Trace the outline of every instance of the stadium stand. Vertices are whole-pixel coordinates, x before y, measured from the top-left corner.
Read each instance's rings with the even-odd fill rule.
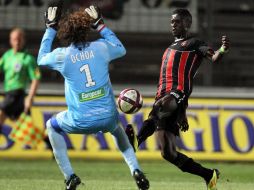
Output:
[[[200,33],[205,38],[206,34],[209,33],[208,28],[209,29],[207,22],[203,20],[206,16],[207,12],[210,11],[212,16],[210,22],[214,25],[209,28],[213,30],[211,38],[217,40],[211,45],[218,47],[220,42],[219,35],[225,34],[229,36],[231,41],[231,50],[229,55],[223,60],[223,64],[213,66],[212,80],[212,85],[221,86],[239,86],[252,87],[254,84],[254,80],[253,73],[251,72],[254,68],[253,61],[254,63],[254,41],[253,37],[254,27],[254,1],[250,0],[243,0],[239,1],[235,0],[227,0],[219,1],[221,0],[210,1],[209,8],[206,1],[199,0],[199,27],[201,32]]]
[[[253,36],[254,30],[254,0],[216,0],[212,1],[208,0],[198,0],[198,36],[209,42],[212,47],[220,47],[220,36],[224,34],[228,35],[231,41],[231,51],[225,58],[222,64],[213,65],[203,64],[199,73],[196,77],[195,83],[200,86],[205,86],[250,87],[254,86],[254,74],[250,71],[254,70],[254,40]],[[122,32],[117,34],[127,48],[127,55],[123,58],[118,60],[110,66],[112,83],[124,83],[157,85],[160,66],[161,56],[164,50],[168,45],[172,38],[169,34],[153,33],[126,33]],[[27,31],[28,50],[33,54],[37,55],[39,44],[43,31],[32,31]],[[62,77],[57,73],[43,68],[42,71],[43,77],[41,82],[53,82],[62,81]],[[1,30],[0,41],[0,55],[8,48],[8,30]]]

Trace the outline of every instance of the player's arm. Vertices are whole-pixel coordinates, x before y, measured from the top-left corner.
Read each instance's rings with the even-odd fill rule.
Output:
[[[55,70],[60,71],[62,70],[64,66],[65,52],[65,48],[58,48],[52,51],[51,49],[55,34],[55,32],[54,30],[49,28],[50,29],[47,29],[43,37],[40,47],[37,59],[37,62],[39,66],[45,66],[49,68]]]
[[[43,36],[40,46],[38,55],[37,60],[38,65],[49,65],[54,63],[54,56],[52,52],[51,54],[52,44],[57,32],[52,28],[47,28]]]
[[[116,58],[121,57],[126,54],[126,50],[122,43],[121,42],[117,37],[113,31],[112,31],[107,27],[105,25],[100,12],[99,8],[92,5],[88,8],[85,9],[86,13],[93,19],[93,22],[91,26],[94,30],[98,31],[102,37],[105,41],[111,56],[111,60]]]
[[[207,52],[207,54],[206,54],[209,59],[213,62],[214,62],[214,63],[219,61],[224,55],[225,54],[229,51],[229,38],[228,40],[227,36],[222,36],[222,44],[220,48],[216,51],[210,50],[210,48]]]
[[[111,60],[124,56],[126,54],[126,50],[122,43],[121,42],[117,37],[109,28],[105,27],[100,33],[103,39],[104,38],[107,45],[108,49],[110,53],[110,56]]]
[[[64,59],[64,53],[59,49],[52,51],[52,44],[57,32],[58,22],[61,16],[61,12],[62,4],[58,4],[51,7],[47,8],[49,9],[45,12],[45,18],[46,30],[43,36],[40,47],[37,60],[38,65],[44,65],[56,70],[60,70],[62,66],[62,64],[55,64],[58,63],[62,63]],[[62,3],[62,1],[59,2]]]
[[[34,96],[35,96],[39,85],[39,81],[41,77],[41,74],[38,66],[37,66],[35,58],[32,56],[30,56],[30,60],[27,68],[28,76],[31,81],[30,88],[29,87],[29,92],[25,100],[25,110],[24,108],[25,113],[28,113],[32,105]]]
[[[33,79],[35,80],[32,80],[29,91],[29,93],[25,100],[25,105],[24,112],[27,113],[28,113],[28,112],[30,109],[32,105],[34,96],[35,96],[37,90],[39,85],[39,80],[37,79]]]

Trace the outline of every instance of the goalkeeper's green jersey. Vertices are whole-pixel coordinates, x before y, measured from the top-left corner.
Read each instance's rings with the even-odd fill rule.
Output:
[[[6,92],[14,90],[21,89],[25,90],[30,80],[39,80],[41,76],[38,66],[34,57],[26,52],[20,52],[14,53],[13,49],[11,49],[6,52],[5,52],[0,60],[0,71],[5,74],[4,75],[4,91]]]

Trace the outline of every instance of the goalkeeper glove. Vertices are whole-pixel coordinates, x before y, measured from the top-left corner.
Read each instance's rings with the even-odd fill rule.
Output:
[[[99,8],[92,5],[90,7],[85,9],[86,13],[93,19],[93,21],[91,25],[92,28],[96,30],[99,30],[99,25],[105,24],[104,23],[104,22],[102,18],[101,12],[100,12]]]
[[[59,0],[61,1],[55,1],[51,3],[50,4],[47,11],[46,11],[44,15],[45,19],[45,23],[47,28],[51,27],[52,28],[56,30],[57,30],[58,25],[58,21],[60,20],[62,8],[63,6],[63,0]]]

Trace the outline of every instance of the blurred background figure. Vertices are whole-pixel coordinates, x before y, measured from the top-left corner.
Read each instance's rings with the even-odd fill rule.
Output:
[[[4,53],[0,61],[0,67],[1,71],[4,75],[4,88],[5,96],[4,100],[0,105],[0,125],[2,125],[8,116],[11,120],[16,120],[22,112],[29,113],[32,105],[35,94],[39,84],[39,80],[41,76],[39,69],[37,66],[35,58],[25,50],[25,35],[24,31],[20,28],[14,28],[10,33],[9,39],[10,41],[11,49],[10,49]],[[27,85],[31,80],[31,84],[28,96],[26,96],[26,92]]]
[[[84,7],[88,4],[96,4],[101,8],[105,19],[110,27],[118,34],[128,50],[128,55],[121,59],[114,61],[114,63],[123,62],[128,65],[127,69],[124,64],[113,64],[109,67],[112,74],[111,81],[120,85],[125,84],[156,85],[158,76],[160,69],[161,50],[167,47],[169,42],[173,40],[173,36],[168,34],[168,26],[164,24],[168,21],[168,14],[172,12],[174,8],[186,8],[192,13],[193,21],[191,33],[198,34],[201,39],[205,39],[210,46],[217,48],[220,44],[219,36],[227,33],[231,40],[231,51],[230,56],[225,56],[222,65],[211,64],[201,65],[199,72],[196,76],[195,85],[199,87],[205,86],[208,87],[252,87],[254,84],[254,78],[251,72],[247,68],[253,69],[253,56],[254,51],[253,47],[254,41],[252,40],[254,19],[253,14],[254,8],[253,1],[249,0],[238,1],[234,0],[232,4],[230,0],[219,1],[221,0],[210,1],[208,0],[173,0],[153,1],[144,0],[140,1],[114,0],[101,1],[97,0],[89,0],[85,1],[77,0],[74,1],[66,0],[63,6],[69,8]],[[27,38],[29,51],[35,56],[38,51],[38,45],[40,42],[40,37],[43,33],[43,17],[37,13],[44,11],[50,1],[43,1],[39,7],[35,5],[34,1],[30,0],[29,4],[16,6],[11,3],[7,4],[2,3],[0,6],[1,29],[0,42],[0,55],[6,50],[7,43],[6,39],[10,28],[17,25],[25,28],[28,33]],[[47,82],[48,83],[62,82],[63,80],[60,74],[42,68],[41,71],[44,77],[41,79],[41,83]],[[29,10],[29,18],[25,15]],[[144,73],[144,66],[146,70]]]
[[[23,111],[26,114],[30,115],[30,110],[33,103],[33,99],[36,93],[41,75],[40,71],[36,63],[36,60],[34,56],[27,52],[25,48],[25,33],[23,29],[19,28],[15,28],[10,31],[9,40],[11,48],[4,53],[0,60],[0,70],[3,75],[4,73],[4,100],[0,104],[0,134],[2,129],[2,126],[7,118],[11,119],[12,121],[16,121]],[[30,88],[27,96],[26,94],[26,88],[30,82]],[[45,141],[49,148],[50,146],[51,148],[48,138],[45,138]]]

